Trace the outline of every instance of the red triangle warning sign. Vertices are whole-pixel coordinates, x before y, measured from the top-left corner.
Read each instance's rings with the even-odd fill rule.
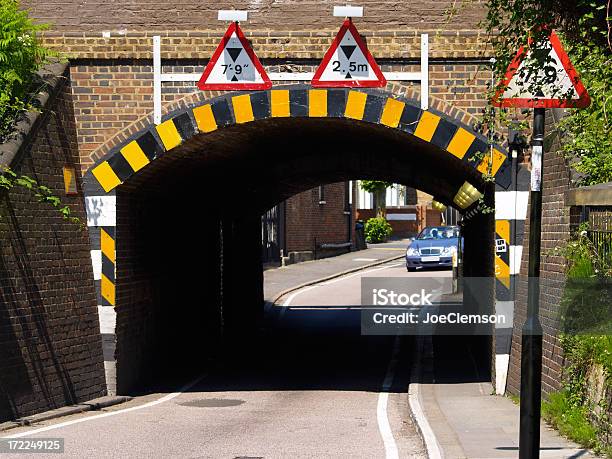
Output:
[[[272,85],[271,81],[241,30],[237,22],[233,22],[229,27],[205,69],[202,76],[197,85],[200,90],[248,90],[269,89]]]
[[[332,44],[326,53],[321,63],[317,69],[311,83],[313,87],[382,87],[386,86],[386,80],[370,52],[350,19],[346,19],[340,29]]]
[[[492,104],[499,107],[548,108],[584,108],[590,104],[590,98],[587,92],[555,32],[551,31],[549,39],[537,46],[530,41],[527,53],[522,46],[508,68],[500,87],[492,99]],[[538,53],[537,60],[544,63],[538,72],[533,72],[526,63],[532,61],[534,53]]]

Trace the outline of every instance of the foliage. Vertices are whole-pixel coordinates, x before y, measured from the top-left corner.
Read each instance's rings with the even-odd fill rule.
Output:
[[[0,0],[0,143],[4,142],[12,131],[16,122],[26,111],[36,109],[32,104],[32,95],[43,89],[40,79],[36,72],[56,54],[41,46],[36,35],[47,27],[34,24],[25,11],[19,9],[18,0]],[[19,175],[7,166],[1,166],[0,171],[0,190],[8,191],[14,187],[20,187],[30,190],[38,201],[46,203],[57,209],[64,219],[80,224],[80,220],[72,215],[69,207],[62,204],[59,198],[54,196],[50,188],[40,184],[29,176]]]
[[[551,395],[548,401],[543,403],[543,416],[563,434],[585,446],[590,447],[611,457],[612,422],[609,403],[612,389],[612,336],[610,332],[612,325],[612,267],[607,259],[603,258],[588,237],[588,224],[581,224],[575,237],[558,251],[567,259],[567,279],[561,304],[565,332],[558,336],[565,360],[563,384],[565,388],[559,393]],[[589,386],[588,375],[597,366],[603,370],[607,394],[600,400],[592,400],[593,391]]]
[[[381,191],[386,191],[386,189],[393,186],[391,182],[372,180],[360,180],[360,186],[363,190],[367,192],[374,193]]]
[[[569,158],[575,162],[574,168],[583,175],[578,181],[578,185],[590,185],[612,181],[612,103],[612,55],[609,49],[605,47],[598,47],[592,44],[579,42],[571,44],[570,51],[574,63],[581,75],[583,81],[588,89],[592,101],[590,107],[580,110],[575,110],[560,123],[560,128],[567,133],[564,137],[563,149]]]
[[[525,45],[530,37],[536,42],[542,39],[547,33],[547,29],[556,29],[560,34],[570,57],[591,97],[592,103],[589,108],[578,110],[571,110],[559,126],[563,135],[563,148],[576,170],[584,174],[577,184],[586,185],[612,181],[612,120],[610,114],[612,95],[612,48],[610,24],[610,4],[608,0],[543,0],[536,2],[520,0],[486,0],[487,16],[484,25],[488,32],[495,56],[494,71],[496,80],[501,82],[505,71],[521,45]],[[517,112],[511,113],[503,110],[493,115],[502,124],[511,118],[525,117]],[[535,56],[534,62],[528,62],[528,67],[541,67],[546,57]],[[492,96],[496,88],[490,88]]]
[[[391,182],[372,180],[360,180],[360,186],[364,191],[369,192],[374,194],[375,198],[376,205],[377,211],[377,217],[384,218],[386,214],[386,189],[394,186]]]
[[[563,435],[586,447],[592,448],[597,445],[597,434],[596,429],[592,426],[588,420],[586,407],[572,403],[570,392],[566,390],[561,392],[550,394],[549,399],[542,404],[542,415],[547,421]]]
[[[32,88],[32,84],[36,79],[36,73],[54,54],[42,46],[37,39],[37,33],[43,30],[46,26],[34,24],[25,11],[20,10],[18,0],[0,0],[0,143],[5,140],[19,116],[32,107],[31,100]]]
[[[59,197],[53,195],[52,190],[46,186],[40,185],[37,181],[26,175],[19,175],[9,168],[5,166],[0,169],[0,190],[8,191],[15,187],[21,187],[31,191],[35,198],[40,202],[46,203],[57,209],[60,214],[64,219],[73,223],[81,225],[80,218],[72,216],[69,206],[63,205]]]
[[[392,229],[390,225],[385,218],[380,217],[376,217],[367,220],[365,226],[365,231],[366,241],[370,243],[377,243],[384,242],[392,233]]]
[[[564,389],[558,393],[550,394],[549,398],[542,405],[542,412],[545,419],[558,429],[561,434],[583,445],[612,458],[612,447],[610,441],[612,434],[612,420],[607,400],[610,396],[610,385],[612,381],[612,335],[561,335],[560,340],[566,362],[564,370]],[[596,364],[603,368],[607,393],[597,404],[590,397],[591,391],[587,379],[589,372]]]
[[[590,230],[588,223],[582,223],[573,238],[562,247],[556,250],[559,253],[568,261],[568,270],[567,274],[569,278],[582,278],[598,276],[608,278],[612,278],[612,261],[605,255],[604,240],[601,247],[596,246],[589,237]]]

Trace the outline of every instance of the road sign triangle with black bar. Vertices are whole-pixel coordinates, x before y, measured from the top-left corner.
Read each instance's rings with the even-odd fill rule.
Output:
[[[271,88],[272,84],[267,74],[241,30],[237,22],[233,22],[229,27],[206,67],[197,85],[200,90],[258,90]]]
[[[338,33],[316,71],[311,83],[313,87],[385,87],[386,79],[351,20],[346,18]]]

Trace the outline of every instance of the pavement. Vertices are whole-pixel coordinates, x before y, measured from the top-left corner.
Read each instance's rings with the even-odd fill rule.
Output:
[[[24,426],[36,425],[48,420],[59,418],[83,412],[100,410],[111,406],[121,404],[130,401],[133,397],[125,396],[106,396],[97,398],[78,404],[70,405],[24,417],[11,421],[0,423],[0,432]]]
[[[440,453],[438,457],[479,459],[490,458],[518,458],[519,420],[519,406],[507,397],[493,394],[493,388],[487,373],[487,362],[478,358],[475,349],[479,342],[459,338],[470,337],[421,337],[424,342],[422,355],[423,381],[419,386],[419,398],[426,418],[434,434]],[[540,458],[592,458],[597,456],[562,437],[542,421]]]

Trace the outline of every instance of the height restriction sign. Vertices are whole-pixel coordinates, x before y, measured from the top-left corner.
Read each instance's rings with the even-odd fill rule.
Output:
[[[311,83],[313,87],[382,87],[386,85],[386,80],[350,18],[345,20],[331,46],[326,53],[320,65],[317,69]]]
[[[271,81],[241,30],[237,22],[232,22],[219,45],[205,69],[202,76],[197,85],[200,90],[248,90],[269,89],[272,85]]]
[[[555,32],[551,31],[547,37],[537,43],[530,39],[527,50],[522,46],[509,66],[505,76],[492,100],[493,105],[501,107],[548,108],[584,108],[590,104],[589,96],[561,43]]]

